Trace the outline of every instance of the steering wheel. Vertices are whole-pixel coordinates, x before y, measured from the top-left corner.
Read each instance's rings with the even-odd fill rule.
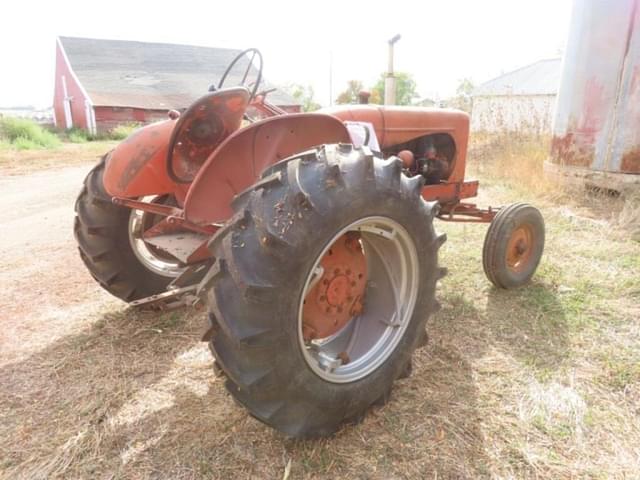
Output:
[[[246,55],[251,54],[248,64],[241,81],[240,85],[244,86],[251,68],[253,64],[253,60],[257,57],[259,66],[256,79],[253,83],[253,88],[249,100],[250,102],[256,95],[262,79],[263,61],[262,56],[259,50],[255,48],[250,48],[239,53],[229,65],[223,74],[218,84],[218,89],[222,88],[229,74],[237,62],[241,60]],[[251,83],[246,86],[251,86]]]
[[[173,164],[174,151],[179,137],[186,125],[187,121],[193,123],[195,112],[200,111],[206,114],[209,107],[207,100],[212,96],[216,95],[215,89],[210,89],[210,93],[201,98],[193,104],[179,117],[172,133],[168,147],[168,151],[166,159],[166,164],[168,176],[175,182],[181,184],[189,183],[194,179],[180,177],[175,170]],[[224,72],[218,84],[217,90],[222,88],[227,78],[235,65],[246,55],[251,54],[248,64],[241,81],[240,86],[244,86],[256,56],[258,57],[259,66],[256,79],[253,83],[253,89],[251,92],[247,103],[250,103],[257,93],[262,79],[263,61],[262,56],[259,50],[255,48],[250,48],[239,53],[228,66]],[[208,123],[202,123],[196,126],[196,136],[206,137],[212,134],[217,135],[222,133],[222,127],[216,114],[211,113]]]

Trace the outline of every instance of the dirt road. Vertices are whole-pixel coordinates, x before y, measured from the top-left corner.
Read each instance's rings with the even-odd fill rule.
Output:
[[[54,170],[48,170],[23,176],[0,177],[0,189],[3,207],[0,211],[0,283],[4,291],[0,303],[0,365],[19,360],[25,356],[45,347],[58,338],[81,328],[91,321],[91,314],[113,301],[93,284],[78,255],[73,237],[74,201],[91,164]]]

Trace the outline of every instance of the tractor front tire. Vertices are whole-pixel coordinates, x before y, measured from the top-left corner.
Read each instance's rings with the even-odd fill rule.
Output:
[[[538,209],[526,203],[514,203],[500,209],[488,228],[485,237],[482,256],[484,270],[487,277],[496,287],[506,289],[516,288],[529,282],[536,270],[543,254],[545,239],[545,231],[544,220]]]
[[[371,405],[386,401],[396,379],[408,375],[412,352],[425,340],[425,326],[429,315],[439,307],[435,299],[436,282],[446,271],[438,266],[437,251],[447,237],[435,233],[433,223],[438,204],[425,202],[421,196],[423,178],[403,176],[400,159],[381,160],[366,150],[340,144],[323,146],[300,154],[268,168],[254,187],[238,195],[232,204],[235,214],[209,245],[217,260],[202,284],[206,289],[211,328],[207,335],[217,365],[226,375],[226,387],[233,397],[257,419],[291,437],[304,438],[332,435],[343,424],[360,420]],[[362,307],[343,328],[320,341],[305,339],[302,318],[316,270],[321,270],[333,279],[325,295],[337,297],[343,287],[348,294],[347,275],[355,286],[359,278],[347,269],[320,269],[319,264],[348,230],[367,257],[367,273],[362,281],[366,288]],[[328,347],[344,342],[338,350]],[[315,285],[330,281],[316,279]]]
[[[135,254],[131,242],[129,233],[132,210],[113,204],[103,185],[103,175],[108,155],[105,155],[101,160],[89,173],[85,179],[82,190],[75,203],[75,211],[74,234],[82,260],[95,280],[108,292],[124,301],[129,302],[164,292],[167,286],[177,275],[170,274],[162,275],[148,269]]]

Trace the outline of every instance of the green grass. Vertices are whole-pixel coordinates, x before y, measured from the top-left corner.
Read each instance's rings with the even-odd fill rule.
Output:
[[[601,374],[601,379],[602,383],[617,391],[624,391],[630,386],[640,384],[640,354],[635,347],[619,347],[615,349],[610,349],[600,354],[600,358],[603,368]]]
[[[128,137],[134,131],[140,127],[140,125],[135,123],[125,123],[127,124],[122,124],[105,133],[91,134],[85,130],[75,127],[59,133],[60,137],[65,141],[69,143],[85,143],[93,141],[116,140],[122,140]]]
[[[27,119],[7,117],[8,118],[0,118],[0,150],[32,150],[55,149],[59,147],[64,143],[79,144],[117,140],[123,140],[141,126],[135,123],[128,123],[120,125],[108,132],[95,135],[76,127],[70,129],[53,132],[46,129],[32,121]]]
[[[30,120],[26,119],[6,117],[8,118],[0,118],[0,141],[4,142],[4,147],[8,144],[12,147],[19,150],[42,149],[50,149],[59,147],[61,143],[60,139],[53,133],[45,129],[41,126]]]
[[[48,148],[27,137],[19,137],[12,141],[12,145],[15,149],[20,150],[30,150],[42,148]]]
[[[82,129],[77,128],[73,128],[65,131],[64,135],[67,141],[71,143],[85,143],[89,141],[96,139],[86,131]]]

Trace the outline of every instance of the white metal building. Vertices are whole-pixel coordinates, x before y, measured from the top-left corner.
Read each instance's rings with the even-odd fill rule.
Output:
[[[473,101],[471,120],[471,131],[502,132],[542,133],[552,133],[552,122],[561,73],[561,59],[552,59],[542,60],[508,73],[484,83],[475,89],[472,95]]]

